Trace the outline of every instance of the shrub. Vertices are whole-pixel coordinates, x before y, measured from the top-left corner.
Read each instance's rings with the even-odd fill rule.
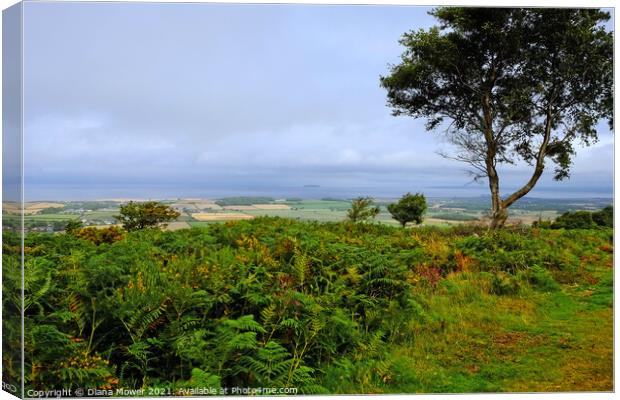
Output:
[[[427,208],[426,200],[423,194],[417,193],[414,195],[410,193],[407,193],[396,203],[388,205],[388,210],[394,219],[400,223],[402,227],[405,227],[408,222],[414,222],[419,225],[422,221],[422,217]]]
[[[65,232],[69,234],[73,234],[76,231],[82,228],[83,228],[83,224],[81,220],[77,219],[67,222],[64,228]]]
[[[375,206],[372,197],[358,197],[351,202],[351,208],[347,212],[347,216],[348,220],[355,223],[358,222],[364,222],[373,219],[378,215],[380,211],[379,207]]]
[[[81,239],[90,241],[97,245],[105,243],[110,244],[122,240],[124,233],[119,227],[111,226],[106,228],[102,228],[88,227],[75,230],[70,233],[75,237]]]
[[[613,217],[614,219],[613,210],[613,206],[607,206],[601,210],[592,214],[592,218],[595,223],[599,226],[604,227],[608,227],[613,228]]]
[[[613,227],[613,206],[608,206],[597,212],[580,211],[572,212],[566,212],[557,218],[554,222],[550,224],[550,227],[554,229],[591,229],[599,227]],[[544,227],[546,225],[538,224],[539,227]]]
[[[585,211],[577,211],[575,212],[567,212],[558,217],[552,225],[552,228],[557,229],[563,228],[566,229],[590,229],[596,227],[596,223],[594,222],[592,217],[592,213]]]

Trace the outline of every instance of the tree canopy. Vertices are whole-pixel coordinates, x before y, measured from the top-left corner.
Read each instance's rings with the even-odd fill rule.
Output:
[[[404,228],[408,222],[414,222],[419,225],[422,221],[422,217],[427,208],[426,200],[423,194],[417,193],[414,195],[410,193],[406,193],[398,202],[389,205],[388,210],[394,219],[398,221]]]
[[[120,207],[120,215],[113,217],[122,224],[125,230],[130,231],[154,227],[161,225],[174,220],[180,216],[179,212],[164,204],[154,201],[140,203],[131,201]]]
[[[569,177],[576,140],[588,146],[598,139],[596,127],[600,119],[607,119],[612,126],[613,88],[613,34],[605,30],[602,23],[610,18],[609,14],[597,9],[458,8],[442,7],[431,12],[441,24],[428,30],[412,31],[404,34],[400,42],[405,48],[401,63],[392,67],[389,75],[381,78],[394,114],[426,119],[427,131],[442,127],[457,151],[446,156],[469,164],[475,179],[488,179],[492,203],[492,226],[497,227],[504,224],[509,206],[532,190],[542,174],[547,160],[555,164],[554,179],[561,180]],[[513,164],[524,161],[532,167],[531,177],[517,190],[502,197],[497,167],[501,164]]]

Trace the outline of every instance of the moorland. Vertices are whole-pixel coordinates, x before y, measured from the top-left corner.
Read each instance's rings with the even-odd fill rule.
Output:
[[[522,391],[609,391],[613,389],[613,228],[597,226],[588,229],[542,228],[522,224],[494,230],[469,222],[452,226],[418,226],[401,228],[382,223],[325,222],[260,216],[246,220],[204,223],[178,230],[101,228],[113,232],[105,236],[69,233],[28,232],[24,241],[25,390],[93,388],[105,395],[121,390],[145,390],[154,395],[185,394],[194,389],[225,390],[233,388],[288,388],[298,393],[444,393]],[[4,316],[20,314],[20,235],[6,230],[3,242],[3,292],[16,294],[3,297]],[[19,382],[20,319],[4,317],[4,382]],[[338,202],[326,200],[337,213]],[[296,201],[301,211],[308,201]]]

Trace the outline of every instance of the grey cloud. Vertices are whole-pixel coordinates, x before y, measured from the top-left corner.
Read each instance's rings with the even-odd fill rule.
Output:
[[[387,7],[117,3],[26,3],[26,8],[25,55],[26,174],[35,197],[37,184],[41,195],[67,196],[82,187],[100,195],[107,191],[137,190],[141,187],[168,187],[164,192],[172,194],[219,187],[228,192],[299,186],[300,182],[320,184],[338,190],[359,187],[383,193],[440,185],[471,188],[460,164],[439,157],[435,152],[444,146],[438,135],[425,132],[422,121],[391,117],[378,77],[388,72],[388,63],[397,63],[402,50],[397,42],[403,32],[434,24],[425,7]],[[610,189],[613,148],[607,143],[584,150],[577,158],[570,187],[595,181]],[[508,171],[507,183],[527,177],[525,167]],[[545,180],[544,187],[561,187]]]

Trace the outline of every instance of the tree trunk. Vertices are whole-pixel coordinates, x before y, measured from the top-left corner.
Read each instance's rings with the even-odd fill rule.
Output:
[[[508,208],[516,201],[529,193],[536,184],[543,172],[544,168],[544,161],[547,154],[548,145],[551,137],[552,123],[552,103],[547,106],[546,114],[545,129],[542,142],[539,148],[536,160],[534,171],[528,182],[518,190],[502,200],[499,191],[499,177],[496,169],[497,141],[493,131],[493,115],[491,101],[491,84],[487,92],[483,93],[482,100],[483,117],[482,120],[482,129],[485,139],[487,148],[485,158],[485,164],[491,195],[492,204],[491,211],[491,220],[490,229],[497,229],[504,226],[508,216]],[[495,76],[493,70],[492,81],[494,83]]]
[[[497,229],[503,227],[508,217],[508,209],[506,204],[501,199],[499,191],[499,177],[495,168],[492,162],[488,162],[487,167],[490,191],[491,191],[491,229]]]
[[[530,192],[536,184],[544,171],[544,163],[547,152],[549,142],[551,137],[552,123],[552,111],[551,106],[548,106],[546,114],[546,121],[543,139],[539,148],[533,173],[529,180],[519,189],[503,200],[500,199],[498,209],[493,208],[493,218],[491,226],[493,228],[503,227],[508,214],[507,209],[515,202]]]
[[[490,228],[492,229],[496,229],[500,228],[504,226],[508,216],[508,209],[509,208],[500,206],[499,208],[492,210],[491,219],[491,223]]]
[[[508,217],[508,205],[500,198],[499,183],[499,176],[496,169],[497,144],[493,131],[493,120],[491,103],[490,102],[491,95],[490,91],[484,94],[482,99],[483,111],[483,130],[487,148],[485,158],[485,164],[491,195],[491,229],[497,229],[503,227]]]

